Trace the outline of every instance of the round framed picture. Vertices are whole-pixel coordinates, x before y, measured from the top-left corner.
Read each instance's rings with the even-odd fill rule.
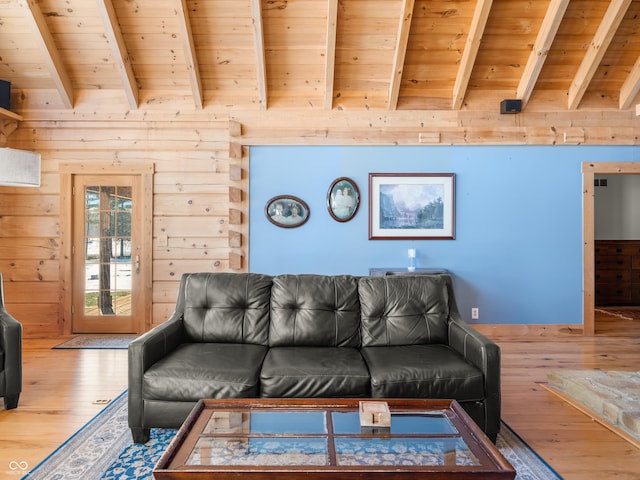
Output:
[[[333,181],[330,187],[327,196],[327,207],[329,212],[333,219],[340,222],[346,222],[352,219],[355,215],[359,207],[360,200],[360,196],[358,188],[355,182],[349,178],[345,177],[341,177]]]
[[[309,217],[310,213],[309,207],[304,201],[297,197],[289,195],[281,195],[272,198],[265,204],[265,214],[268,220],[275,225],[284,228],[293,228],[298,227],[306,223]]]

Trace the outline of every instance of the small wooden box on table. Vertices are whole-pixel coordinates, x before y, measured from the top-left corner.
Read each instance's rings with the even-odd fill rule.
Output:
[[[515,479],[514,469],[455,400],[394,399],[375,399],[375,402],[387,402],[391,416],[389,428],[372,430],[360,424],[360,399],[258,399],[202,400],[197,404],[152,472],[156,480],[244,479],[251,480],[297,480],[304,478],[313,480],[352,479],[385,480],[389,479],[412,480],[419,478],[455,480],[460,479]]]

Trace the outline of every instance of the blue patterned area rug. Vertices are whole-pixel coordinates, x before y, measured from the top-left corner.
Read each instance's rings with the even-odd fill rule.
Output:
[[[53,349],[127,349],[130,342],[135,339],[138,335],[112,334],[82,334],[84,335],[79,335],[53,347]]]
[[[176,433],[174,429],[151,429],[151,441],[143,445],[133,444],[127,422],[127,397],[125,391],[102,411],[23,478],[23,480],[149,480],[153,479],[152,470]],[[497,445],[501,452],[517,471],[516,480],[555,480],[562,479],[521,439],[504,422],[498,437]]]

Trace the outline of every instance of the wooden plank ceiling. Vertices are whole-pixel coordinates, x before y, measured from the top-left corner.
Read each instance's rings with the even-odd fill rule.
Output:
[[[83,102],[83,92],[98,90],[117,90],[131,110],[159,98],[188,98],[195,109],[226,109],[230,108],[344,110],[495,110],[502,98],[521,98],[525,110],[635,109],[640,85],[640,1],[612,0],[261,0],[0,0],[0,78],[12,82],[12,91],[27,96],[39,89],[39,95],[49,92],[51,102],[69,110]]]

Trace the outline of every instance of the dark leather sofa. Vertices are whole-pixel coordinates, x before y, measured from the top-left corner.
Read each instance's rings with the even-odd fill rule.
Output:
[[[175,311],[167,321],[134,340],[129,347],[129,423],[135,443],[146,443],[151,427],[178,428],[200,398],[290,397],[455,398],[494,442],[500,425],[500,351],[496,344],[480,334],[461,319],[455,302],[451,279],[448,275],[372,277],[307,275],[285,275],[273,276],[251,273],[193,273],[182,276]]]
[[[6,410],[13,409],[17,407],[22,387],[22,324],[7,312],[4,306],[4,298],[2,274],[0,272],[0,397],[4,397],[4,405]]]

